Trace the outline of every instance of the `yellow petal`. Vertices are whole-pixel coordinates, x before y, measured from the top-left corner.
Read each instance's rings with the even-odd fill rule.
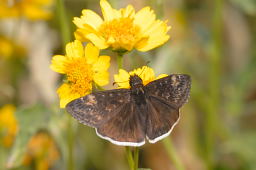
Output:
[[[161,74],[155,78],[155,80],[163,78],[168,76],[168,74]]]
[[[109,73],[106,71],[104,72],[95,73],[93,77],[94,82],[98,85],[101,86],[107,85],[109,82]]]
[[[149,37],[148,41],[146,42],[136,44],[136,46],[137,50],[142,51],[147,51],[157,47],[161,45],[166,42],[169,38],[169,35],[167,35],[167,31],[171,28],[167,26],[166,22],[163,22],[159,20],[155,22],[154,22],[153,26],[148,29],[144,34],[144,35],[148,35]]]
[[[74,33],[75,39],[80,41],[83,42],[89,41],[85,36],[89,33],[84,29],[77,29]]]
[[[66,47],[66,53],[67,57],[83,57],[84,55],[84,51],[83,46],[81,42],[77,40],[74,40],[76,41],[67,44]]]
[[[159,40],[154,39],[150,39],[146,42],[148,43],[143,44],[143,46],[138,46],[135,48],[139,51],[143,51],[142,52],[148,51],[162,45],[163,44],[167,41],[168,41],[169,37],[167,34],[166,36],[164,36],[160,38],[159,39]]]
[[[129,72],[129,75],[136,75],[140,76],[141,74],[142,68],[136,68],[138,69],[134,69],[134,70]]]
[[[85,21],[78,17],[74,17],[73,19],[73,23],[79,28],[83,28],[84,26],[85,25],[86,25]]]
[[[155,76],[154,70],[151,68],[147,66],[143,66],[141,70],[141,76],[140,76],[143,80],[144,85],[145,85],[150,82],[154,80]]]
[[[132,17],[130,18],[134,17],[135,13],[135,11],[132,5],[128,5],[126,8],[122,9],[120,9],[121,15],[123,17]]]
[[[81,18],[85,23],[91,26],[95,29],[97,29],[103,22],[102,18],[97,14],[93,11],[89,10],[87,10],[86,9],[82,11],[83,16]]]
[[[167,25],[167,21],[164,21],[158,20],[154,22],[144,33],[144,35],[148,35],[152,36],[152,35],[156,37],[157,36],[161,35],[165,35],[170,29],[172,27],[168,26]]]
[[[119,74],[115,74],[114,77],[115,84],[116,82],[120,88],[130,88],[129,81],[130,76],[128,72],[122,69],[119,69]]]
[[[135,74],[139,76],[143,81],[144,86],[145,85],[154,80],[155,76],[154,70],[151,68],[147,66],[143,66],[143,67],[136,69],[128,73],[131,75],[134,75]]]
[[[59,96],[60,100],[60,108],[65,108],[66,105],[73,100],[80,97],[81,96],[77,93],[74,93],[72,92],[70,87],[69,84],[65,83],[63,84],[58,88],[57,92]]]
[[[168,35],[165,36],[160,39],[162,40],[154,41],[153,39],[149,40],[146,44],[143,44],[143,46],[139,46],[135,48],[139,51],[143,51],[142,52],[148,51],[162,45],[163,44],[167,41],[168,41],[169,37]]]
[[[139,49],[147,45],[149,38],[149,36],[145,37],[143,37],[136,43],[134,47],[137,49]]]
[[[89,25],[90,26],[94,29],[96,29],[101,25],[103,21],[99,15],[94,12],[90,10],[86,10],[86,9],[82,11],[83,16],[82,14],[81,18],[75,17],[74,17],[73,21],[78,28],[84,28],[85,25]]]
[[[138,41],[135,46],[139,51],[147,51],[157,47],[161,45],[166,42],[169,38],[169,35],[167,35],[168,30],[170,29],[165,22],[159,20],[155,20],[155,15],[153,10],[149,10],[151,9],[148,7],[146,7],[142,9],[135,15],[135,18],[134,23],[138,25],[141,29],[142,38],[143,37],[148,38],[148,40],[145,39],[143,40]]]
[[[134,17],[134,24],[138,25],[140,27],[141,31],[142,34],[145,35],[143,34],[154,22],[156,17],[153,10],[152,11],[149,7],[145,7],[143,8],[139,11],[138,11]]]
[[[53,71],[63,74],[65,74],[65,63],[67,60],[67,58],[65,56],[61,55],[54,55],[56,56],[52,56],[54,57],[52,58],[50,67]]]
[[[97,62],[93,64],[93,68],[92,68],[94,72],[102,72],[107,71],[110,65],[110,57],[108,56],[100,56],[97,61]]]
[[[119,74],[114,76],[114,80],[117,82],[124,81],[129,81],[130,76],[128,72],[127,71],[123,69],[119,69]]]
[[[117,12],[116,10],[112,8],[110,4],[105,0],[101,0],[100,3],[101,8],[104,20],[107,21],[109,21],[115,18],[116,18]]]
[[[90,24],[84,23],[84,22],[81,18],[75,17],[74,16],[73,22],[78,28],[77,30],[81,31],[81,33],[82,31],[84,35],[85,33],[85,35],[91,33],[97,33],[96,29],[92,26]]]
[[[89,40],[96,46],[100,49],[104,49],[108,47],[108,45],[103,37],[100,36],[92,33],[90,34],[89,34],[85,37]]]
[[[87,25],[87,24],[82,27],[84,28],[78,28],[75,32],[74,34],[76,39],[82,42],[89,41],[87,37],[86,37],[87,35],[92,33],[94,34],[98,34],[98,33],[94,28],[89,25]]]
[[[85,48],[85,56],[88,64],[92,64],[96,62],[98,58],[99,54],[99,49],[92,44],[93,43],[88,43]]]

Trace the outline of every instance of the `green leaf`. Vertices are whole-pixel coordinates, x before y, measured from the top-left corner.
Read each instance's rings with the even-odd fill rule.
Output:
[[[58,109],[51,114],[51,118],[49,122],[48,129],[49,131],[52,135],[56,143],[60,150],[62,156],[64,160],[64,162],[68,162],[69,156],[69,151],[67,146],[70,139],[69,133],[75,134],[77,127],[77,123],[72,119],[70,115],[65,112],[63,112],[64,110],[57,108]],[[74,140],[74,136],[72,136],[72,140]]]
[[[37,132],[42,129],[46,129],[49,121],[49,110],[44,107],[45,106],[39,105],[35,105],[27,108],[18,109],[16,113],[17,121],[18,119],[19,129],[14,145],[8,158],[7,167],[10,168],[14,168],[20,165],[21,165],[26,149],[27,144],[30,138]]]

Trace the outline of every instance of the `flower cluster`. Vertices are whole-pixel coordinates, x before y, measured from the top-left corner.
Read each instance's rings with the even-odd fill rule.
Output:
[[[45,132],[39,132],[30,139],[27,146],[27,150],[23,160],[23,164],[25,165],[29,165],[33,162],[35,166],[35,169],[42,170],[47,170],[59,159],[60,155],[57,147],[53,139],[50,135]]]
[[[31,20],[36,20],[40,19],[45,20],[50,18],[52,14],[51,13],[49,9],[53,3],[53,0],[1,0],[0,3],[0,18],[4,18],[11,17],[15,18],[20,17],[25,17]]]
[[[76,38],[82,41],[90,41],[98,47],[98,48],[103,49],[110,47],[116,51],[130,51],[134,48],[140,51],[147,51],[163,44],[169,39],[169,35],[166,34],[170,28],[165,21],[155,20],[156,17],[153,11],[148,6],[142,9],[136,13],[133,6],[129,5],[125,8],[118,10],[112,8],[109,3],[105,0],[101,0],[100,3],[103,16],[103,19],[98,15],[92,11],[87,9],[82,11],[82,15],[80,18],[74,17],[74,23],[78,28],[75,33]]]
[[[1,36],[0,34],[0,60],[7,60],[13,57],[17,57],[22,56],[24,55],[26,51],[25,50],[22,46],[16,43],[12,40],[4,36]]]
[[[18,130],[18,124],[15,116],[14,113],[16,109],[13,105],[8,104],[8,105],[3,106],[0,110],[0,145],[2,145],[6,147],[10,147],[13,143],[15,137]]]
[[[85,48],[83,46],[81,42],[75,39],[75,41],[66,45],[66,56],[60,55],[55,55],[52,59],[51,69],[62,74],[66,74],[66,82],[61,85],[57,91],[60,97],[60,107],[64,108],[66,104],[73,100],[77,98],[85,95],[91,92],[92,88],[93,81],[96,85],[103,86],[108,84],[109,78],[109,74],[107,71],[110,65],[110,56],[99,56],[99,49],[90,43],[87,44]]]
[[[170,30],[170,26],[167,26],[167,21],[157,20],[154,11],[147,6],[136,12],[133,6],[129,5],[125,8],[118,9],[113,9],[109,3],[105,0],[101,0],[100,4],[103,17],[100,16],[93,11],[88,9],[83,9],[81,17],[75,17],[73,21],[77,28],[74,34],[76,39],[75,41],[67,44],[66,49],[66,55],[55,55],[52,59],[51,69],[57,72],[65,75],[65,81],[59,88],[57,92],[60,98],[60,107],[64,108],[66,104],[75,99],[90,93],[93,89],[93,83],[97,86],[103,86],[108,84],[109,80],[109,76],[108,69],[110,65],[110,56],[99,56],[100,50],[109,48],[119,55],[121,55],[134,49],[144,52],[157,47],[165,43],[169,39],[169,35],[166,33]],[[119,74],[114,76],[115,82],[118,84],[119,88],[129,88],[129,76],[135,74],[140,76],[144,84],[146,84],[165,75],[155,76],[153,69],[145,66],[128,73],[120,67]],[[82,42],[88,42],[84,49]]]

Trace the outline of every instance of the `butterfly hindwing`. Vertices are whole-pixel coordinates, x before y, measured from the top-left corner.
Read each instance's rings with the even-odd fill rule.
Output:
[[[166,136],[170,134],[171,131],[178,121],[179,117],[179,110],[165,102],[155,97],[149,97],[148,102],[147,125],[146,136],[150,143],[154,143],[160,140]]]
[[[97,128],[97,134],[101,137],[110,141],[113,143],[120,145],[139,146],[143,145],[145,142],[145,131],[143,122],[145,123],[146,118],[145,115],[141,114],[140,110],[139,110],[134,101],[131,101],[131,102],[127,104],[123,107],[122,108],[116,116],[109,119],[108,121]]]
[[[81,123],[92,127],[98,127],[107,122],[110,118],[115,116],[115,114],[120,112],[120,111],[124,106],[125,105],[131,101],[129,89],[117,89],[115,90],[111,90],[96,92],[74,100],[69,103],[66,107],[67,112],[69,113],[76,119]]]

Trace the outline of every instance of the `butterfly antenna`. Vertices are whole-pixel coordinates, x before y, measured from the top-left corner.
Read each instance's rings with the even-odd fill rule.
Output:
[[[122,82],[113,82],[112,86],[113,84],[113,86],[118,83],[125,83],[129,81],[124,81]]]

